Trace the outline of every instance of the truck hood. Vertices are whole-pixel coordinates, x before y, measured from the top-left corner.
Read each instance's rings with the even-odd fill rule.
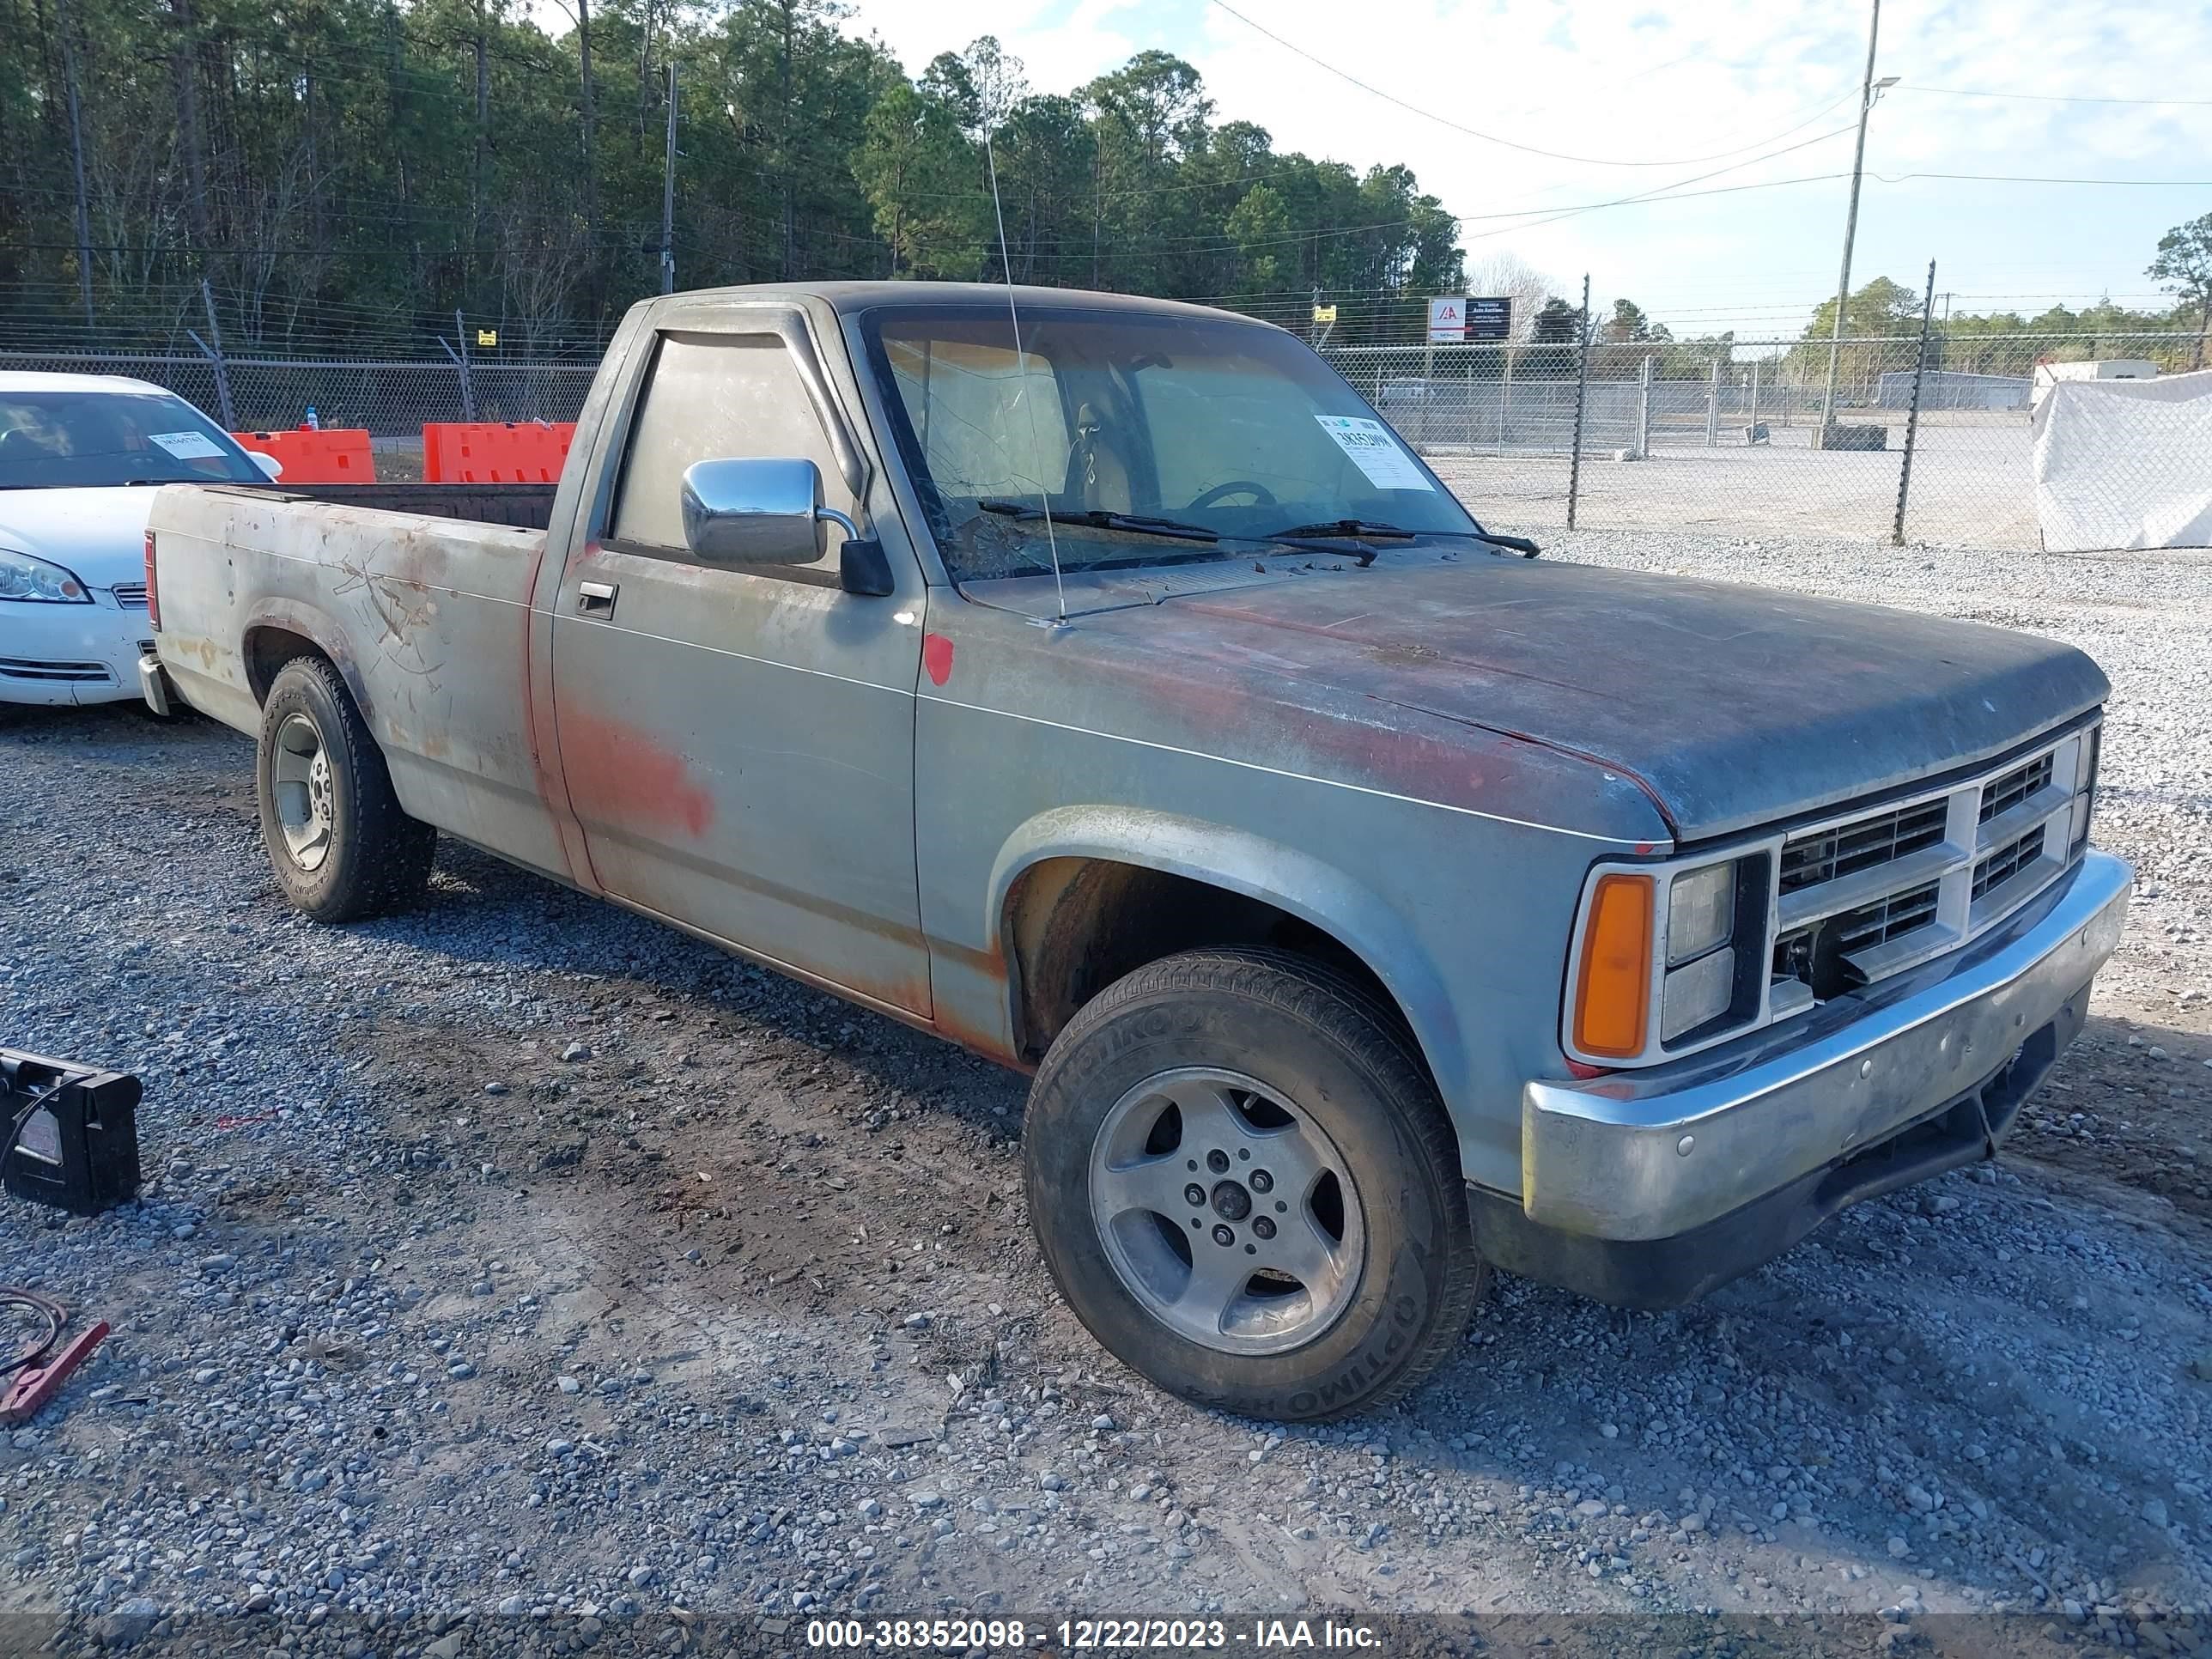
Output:
[[[148,486],[0,489],[0,546],[67,568],[90,588],[103,588],[143,580],[143,537],[157,489]]]
[[[1985,760],[2102,703],[2110,686],[2082,652],[2037,635],[1776,590],[1583,565],[1486,557],[1426,562],[1408,561],[1208,591],[1154,592],[1152,604],[1086,617],[1079,625],[1128,629],[1151,647],[1266,658],[1301,678],[1577,754],[1636,780],[1685,842],[1758,827]]]

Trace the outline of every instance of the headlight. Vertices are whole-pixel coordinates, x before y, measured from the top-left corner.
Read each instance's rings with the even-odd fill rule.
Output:
[[[1741,893],[1759,900],[1771,878],[1769,854],[1760,851],[1716,862],[1601,870],[1583,907],[1566,1033],[1571,1055],[1585,1060],[1649,1062],[1710,1042],[1756,1021],[1759,1012],[1759,979],[1742,972],[1743,963],[1759,958],[1766,948],[1765,904],[1738,900]],[[1676,1048],[1677,1039],[1715,1027],[1693,1044]],[[1722,1028],[1732,1012],[1741,1017]]]
[[[2077,752],[2075,787],[2076,793],[2072,802],[2069,832],[2069,858],[2080,854],[2087,845],[2094,808],[2097,772],[2101,744],[2101,726],[2093,726],[2084,737]]]
[[[1728,939],[1733,933],[1736,870],[1734,862],[1712,865],[1674,877],[1671,883],[1667,927],[1668,959],[1670,967],[1692,961]]]
[[[1661,1029],[1662,1041],[1670,1042],[1725,1012],[1733,1000],[1736,958],[1734,950],[1718,947],[1690,964],[1668,971],[1664,982]]]
[[[91,604],[89,591],[74,574],[59,566],[15,551],[0,549],[0,600],[46,603]]]

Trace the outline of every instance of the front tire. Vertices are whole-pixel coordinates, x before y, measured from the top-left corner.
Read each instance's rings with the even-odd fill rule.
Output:
[[[257,757],[257,792],[262,834],[278,884],[293,906],[316,921],[337,924],[408,908],[421,898],[434,856],[435,830],[404,812],[394,793],[383,757],[337,669],[325,658],[301,655],[279,671],[264,704]]]
[[[1024,1137],[1028,1203],[1047,1264],[1077,1316],[1109,1351],[1167,1390],[1197,1403],[1274,1420],[1319,1420],[1382,1407],[1418,1387],[1460,1340],[1489,1272],[1474,1248],[1454,1133],[1396,1020],[1356,984],[1302,957],[1264,950],[1212,950],[1177,954],[1131,973],[1081,1009],[1052,1045],[1033,1086]]]

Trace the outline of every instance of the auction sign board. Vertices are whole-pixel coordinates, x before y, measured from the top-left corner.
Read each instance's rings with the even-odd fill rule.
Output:
[[[1499,297],[1474,297],[1465,301],[1466,338],[1480,341],[1506,341],[1510,337],[1511,300],[1510,296]]]
[[[1431,344],[1465,340],[1468,300],[1464,295],[1433,296],[1429,302],[1427,339]]]

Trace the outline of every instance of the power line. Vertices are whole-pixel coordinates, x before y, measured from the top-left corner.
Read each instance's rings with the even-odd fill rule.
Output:
[[[1917,172],[1895,175],[1872,173],[1869,175],[1889,185],[1917,179],[1934,179],[2071,185],[2212,188],[2212,179],[2169,179],[2057,177],[2030,175],[2001,175],[1940,172]]]
[[[1682,188],[1731,173],[1820,143],[1852,129],[1846,125],[1774,151],[1624,198],[1567,208],[1522,225],[1477,234],[1462,240],[1483,240],[1516,229],[1528,230],[1591,211],[1659,200],[1683,200],[1701,195],[1719,194],[1793,184],[1822,181],[1847,175],[1833,174],[1717,188],[1712,191],[1692,192]]]
[[[2138,98],[2057,94],[1935,87],[1907,82],[1900,83],[1897,90],[1913,91],[1942,95],[2035,101],[2146,106],[2212,107],[2212,100],[2186,99]]]
[[[1411,113],[1476,139],[1543,158],[1583,165],[1632,167],[1692,165],[1737,155],[1771,143],[1802,130],[1854,94],[1849,91],[1783,131],[1719,152],[1694,157],[1651,159],[1599,158],[1553,151],[1470,127],[1413,104],[1358,78],[1279,35],[1220,0],[1210,0],[1215,7],[1288,51],[1365,92]]]

